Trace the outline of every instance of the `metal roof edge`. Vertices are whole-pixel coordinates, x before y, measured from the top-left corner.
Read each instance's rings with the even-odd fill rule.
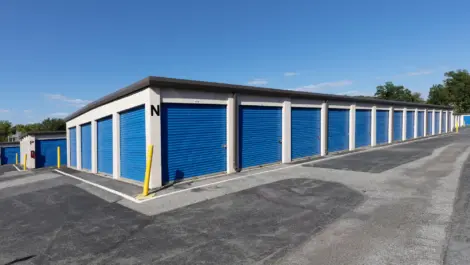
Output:
[[[150,76],[92,102],[63,119],[67,122],[91,110],[149,87],[170,88],[195,90],[211,92],[238,93],[255,94],[259,95],[288,97],[299,98],[314,99],[326,101],[355,102],[360,103],[383,104],[393,105],[403,107],[408,107],[435,108],[452,110],[452,107],[448,106],[434,105],[421,103],[388,100],[380,99],[376,99],[337,95],[290,90],[259,87],[240,85],[212,82],[181,79],[154,76]]]
[[[130,85],[120,89],[97,100],[90,103],[66,117],[64,119],[65,123],[85,113],[98,107],[109,103],[116,100],[124,97],[128,95],[149,87],[149,82],[150,78],[148,77],[136,82]]]
[[[21,143],[19,142],[0,142],[0,146],[11,145],[18,145]]]

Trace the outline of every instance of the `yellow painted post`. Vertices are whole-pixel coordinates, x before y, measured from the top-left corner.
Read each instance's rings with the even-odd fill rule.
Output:
[[[16,153],[16,163],[14,164],[18,165],[18,153]]]
[[[23,170],[26,170],[27,154],[26,155],[25,153],[24,158]]]
[[[153,156],[153,145],[149,145],[147,156],[146,166],[145,181],[144,179],[143,191],[142,196],[148,196],[149,190],[149,185],[152,160]]]
[[[58,146],[57,149],[57,166],[60,170],[61,161],[60,156],[60,146]]]
[[[459,127],[457,123],[456,124],[456,133],[458,133],[459,129]]]

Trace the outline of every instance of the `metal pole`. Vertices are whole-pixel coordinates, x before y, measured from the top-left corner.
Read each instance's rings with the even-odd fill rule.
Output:
[[[60,152],[60,146],[58,146],[57,149],[57,168],[61,169],[60,168],[61,163]]]
[[[150,177],[151,167],[153,155],[153,145],[150,145],[148,149],[146,165],[146,170],[144,184],[143,189],[142,196],[148,196],[149,191],[149,187]]]

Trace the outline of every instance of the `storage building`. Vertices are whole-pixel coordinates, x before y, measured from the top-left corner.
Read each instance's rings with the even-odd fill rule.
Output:
[[[249,168],[276,163],[289,163],[296,160],[359,148],[373,146],[449,132],[452,127],[441,121],[451,121],[452,112],[450,107],[313,93],[156,77],[149,77],[89,104],[66,118],[67,128],[68,166],[80,170],[103,174],[118,179],[141,184],[144,179],[147,147],[154,145],[150,186],[154,188],[188,178],[231,173]]]
[[[67,165],[67,156],[66,131],[59,131],[57,132],[33,132],[26,135],[20,140],[21,158],[21,164],[24,164],[24,159],[26,154],[26,165],[29,169],[49,167],[55,167],[58,163],[58,153],[57,148],[60,147],[60,158],[61,164]]]
[[[466,127],[470,126],[470,114],[458,114],[460,115],[456,115],[456,120],[459,126],[462,127]]]
[[[20,143],[18,142],[3,142],[1,143],[0,144],[0,165],[13,164],[17,163],[16,162],[16,158],[17,154],[19,157],[20,153]]]

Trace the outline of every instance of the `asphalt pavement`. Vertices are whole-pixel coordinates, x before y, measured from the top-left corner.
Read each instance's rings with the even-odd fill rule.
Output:
[[[370,264],[470,264],[469,238],[470,150],[470,134],[464,131],[457,135],[445,136],[295,165],[281,165],[224,177],[199,181],[170,188],[159,194],[163,196],[141,204],[136,204],[73,179],[50,172],[0,179],[0,228],[0,264],[295,264],[345,264],[349,265]]]

